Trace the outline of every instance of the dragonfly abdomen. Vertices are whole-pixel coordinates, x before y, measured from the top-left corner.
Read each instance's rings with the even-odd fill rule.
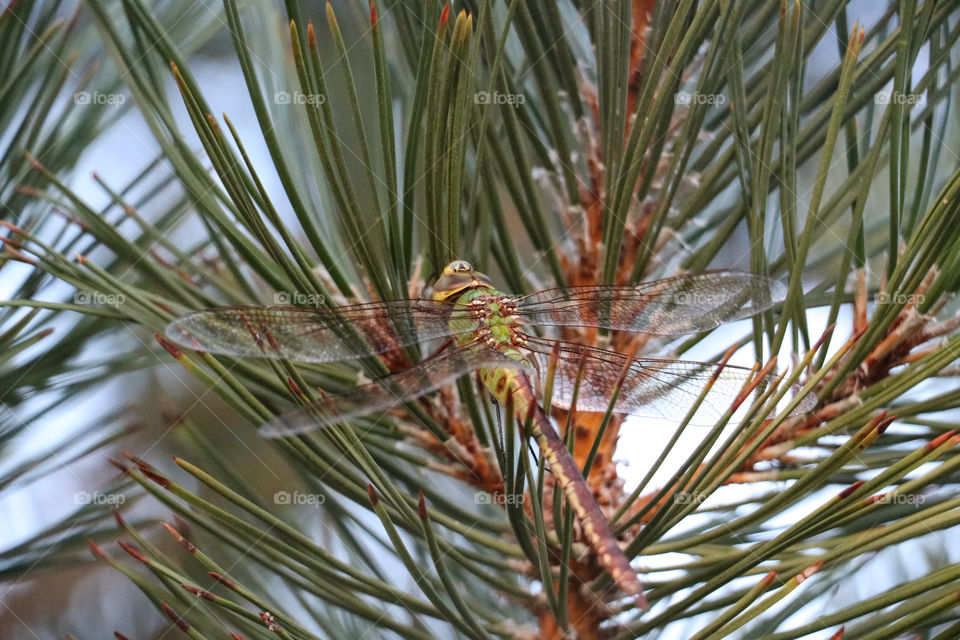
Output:
[[[636,596],[639,606],[646,608],[646,602],[640,580],[621,549],[582,474],[563,442],[552,426],[549,419],[539,406],[536,396],[526,374],[521,371],[502,369],[483,369],[480,373],[485,385],[500,405],[506,405],[508,397],[512,397],[515,415],[521,424],[530,423],[531,432],[548,464],[556,482],[571,505],[582,527],[585,536],[601,563],[623,592]]]

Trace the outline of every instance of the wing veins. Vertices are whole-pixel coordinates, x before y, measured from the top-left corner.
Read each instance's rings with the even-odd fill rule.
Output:
[[[614,412],[677,418],[664,413],[668,409],[688,411],[699,398],[704,386],[720,365],[716,363],[656,358],[633,358]],[[582,361],[587,368],[582,377],[577,406],[582,411],[606,411],[613,388],[627,360],[627,356],[611,351],[562,342],[561,359],[571,367],[557,366],[557,375],[560,379],[554,381],[555,405],[568,409],[576,374],[576,369]],[[708,410],[715,418],[724,413],[753,374],[753,370],[733,365],[727,365],[722,368],[714,385],[706,395],[697,411],[697,416]],[[534,372],[545,371],[551,350],[550,342],[532,338],[528,343],[528,349],[540,358]]]
[[[455,329],[448,322],[463,310],[440,302],[424,300],[395,300],[360,304],[342,308],[270,307],[245,306],[212,308],[184,315],[169,324],[165,334],[174,341],[188,348],[229,355],[288,359],[301,362],[332,362],[392,351],[406,346],[470,331],[470,327]]]
[[[279,415],[262,426],[260,434],[270,437],[280,437],[300,434],[366,415],[390,410],[406,402],[415,400],[446,385],[482,366],[523,367],[524,363],[509,358],[499,351],[475,344],[449,349],[436,356],[423,361],[411,367],[376,380],[336,396],[330,396]]]
[[[550,326],[587,326],[663,335],[679,335],[709,330],[724,322],[745,318],[768,309],[785,298],[786,288],[779,281],[753,274],[729,271],[707,271],[633,285],[601,285],[548,289],[513,299],[517,307],[516,315],[529,323]]]

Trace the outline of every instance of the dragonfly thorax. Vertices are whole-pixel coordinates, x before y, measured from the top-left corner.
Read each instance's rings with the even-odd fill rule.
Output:
[[[465,316],[473,326],[469,341],[480,341],[493,348],[500,350],[510,347],[520,347],[526,345],[526,335],[522,329],[517,313],[516,303],[512,298],[489,289],[478,288],[466,291],[456,302],[457,307],[467,308],[468,312]]]
[[[433,300],[450,303],[454,310],[451,315],[450,324],[456,334],[462,335],[457,341],[462,345],[478,341],[501,351],[509,348],[523,346],[525,342],[525,335],[520,327],[515,300],[495,290],[489,278],[476,270],[467,261],[457,260],[448,264],[434,286],[432,296]]]

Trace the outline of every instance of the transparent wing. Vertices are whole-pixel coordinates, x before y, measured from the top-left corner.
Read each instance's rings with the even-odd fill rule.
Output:
[[[590,286],[550,289],[517,298],[517,314],[530,324],[554,326],[583,326],[664,335],[679,335],[709,330],[724,322],[745,318],[767,309],[786,298],[787,287],[777,280],[748,273],[728,271],[706,271],[627,286]]]
[[[461,308],[429,300],[395,300],[354,305],[336,308],[270,307],[225,307],[202,310],[182,316],[167,325],[165,332],[168,338],[187,348],[234,356],[280,358],[309,363],[330,362],[386,352],[405,346],[473,330],[478,321]],[[462,316],[466,322],[457,322],[458,330],[451,328],[449,320]]]
[[[390,410],[408,401],[415,399],[453,382],[460,377],[482,367],[526,368],[526,363],[512,359],[493,349],[477,345],[466,347],[448,350],[415,366],[361,386],[345,394],[326,398],[283,414],[264,424],[260,430],[261,435],[274,438],[300,434],[361,416]]]
[[[614,408],[614,412],[680,421],[694,405],[713,375],[718,377],[690,422],[695,425],[713,425],[730,407],[752,375],[751,369],[730,365],[721,368],[716,363],[650,358],[629,358],[619,353],[570,343],[562,343],[562,347],[554,379],[553,405],[562,408],[570,408],[578,370],[582,367],[583,371],[577,398],[577,409],[581,411],[606,411],[624,367],[629,362],[629,367]],[[542,392],[553,342],[532,338],[528,343],[533,379],[538,392]],[[797,414],[810,410],[817,400],[810,396],[792,413]],[[759,384],[752,396],[742,405],[741,413],[766,387]],[[776,375],[770,374],[766,383],[772,383]],[[732,421],[738,421],[736,412]]]

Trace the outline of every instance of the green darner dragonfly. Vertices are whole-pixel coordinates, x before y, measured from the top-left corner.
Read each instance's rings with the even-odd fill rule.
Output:
[[[462,376],[477,371],[487,390],[501,406],[511,402],[520,423],[527,424],[600,562],[622,590],[644,603],[641,582],[615,539],[582,474],[538,402],[546,381],[548,369],[552,370],[552,405],[569,409],[576,389],[577,411],[605,411],[619,384],[614,412],[681,419],[694,406],[711,378],[715,379],[691,423],[711,424],[729,409],[753,374],[750,369],[683,360],[629,357],[616,352],[538,337],[530,327],[589,327],[664,335],[679,335],[710,330],[723,322],[746,318],[767,309],[785,297],[786,287],[777,281],[751,274],[726,271],[701,272],[629,286],[584,286],[543,290],[526,296],[512,296],[496,291],[488,277],[476,271],[467,261],[450,262],[433,287],[431,299],[390,300],[332,308],[276,307],[234,307],[203,310],[180,317],[166,328],[167,337],[187,348],[234,356],[281,358],[296,362],[325,363],[391,352],[444,339],[442,348],[419,364],[359,387],[349,393],[283,414],[262,427],[262,432],[273,438],[297,434],[330,424],[389,409],[447,385]]]

